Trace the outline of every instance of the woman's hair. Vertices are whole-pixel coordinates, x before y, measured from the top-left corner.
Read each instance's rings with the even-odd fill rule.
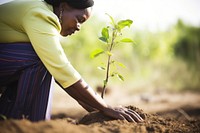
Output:
[[[53,6],[59,6],[61,2],[66,2],[70,7],[78,9],[84,9],[90,7],[92,7],[94,5],[94,1],[92,0],[43,0],[45,1],[49,4]]]

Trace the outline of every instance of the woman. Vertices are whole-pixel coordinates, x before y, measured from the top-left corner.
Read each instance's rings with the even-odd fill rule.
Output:
[[[81,77],[77,71],[73,67],[68,60],[60,43],[59,39],[59,35],[66,36],[70,35],[80,30],[80,26],[90,17],[93,4],[93,0],[47,0],[43,1],[37,0],[31,0],[27,1],[15,1],[1,5],[0,8],[0,86],[6,88],[0,99],[0,114],[4,115],[9,118],[13,118],[20,119],[24,117],[32,121],[44,120],[46,115],[49,95],[50,95],[50,87],[52,76],[53,76],[58,84],[85,109],[89,111],[99,110],[104,114],[115,119],[119,119],[139,122],[143,119],[135,112],[121,107],[115,108],[111,107],[106,104]]]

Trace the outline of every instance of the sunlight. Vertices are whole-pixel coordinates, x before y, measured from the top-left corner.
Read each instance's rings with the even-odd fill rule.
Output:
[[[157,0],[125,0],[127,1],[119,0],[110,0],[108,1],[104,0],[98,1],[96,0],[95,3],[94,10],[94,14],[99,16],[99,17],[103,19],[107,19],[104,14],[104,13],[108,13],[109,14],[115,18],[120,18],[118,19],[124,18],[128,18],[133,20],[134,22],[134,26],[137,28],[142,29],[146,28],[152,30],[160,30],[165,29],[170,25],[176,23],[177,19],[181,19],[188,23],[198,26],[200,25],[200,9],[198,6],[200,5],[200,1],[198,0],[161,0],[163,1]]]
[[[122,19],[126,19],[128,18],[133,20],[134,22],[134,28],[139,29],[148,29],[152,31],[161,30],[163,30],[167,28],[172,24],[176,23],[177,19],[181,19],[185,22],[196,26],[200,26],[200,7],[199,9],[200,1],[198,0],[145,0],[125,0],[127,1],[121,0],[95,0],[95,4],[93,9],[94,11],[94,15],[98,15],[99,18],[103,19],[107,19],[107,16],[105,16],[105,12],[109,14],[115,18]],[[0,0],[0,4],[7,2],[12,0]]]
[[[11,1],[13,0],[1,0],[0,3],[0,5],[7,2]]]

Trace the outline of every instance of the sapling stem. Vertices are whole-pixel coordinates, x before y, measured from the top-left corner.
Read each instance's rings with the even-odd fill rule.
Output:
[[[111,56],[113,55],[109,54],[108,53],[107,64],[106,71],[106,75],[103,85],[103,89],[101,95],[102,98],[104,98],[104,95],[106,91],[106,87],[109,79],[110,71],[110,64]],[[116,36],[116,30],[113,30],[112,37],[112,39],[111,44],[109,49],[109,53],[111,53],[112,50],[115,43],[114,41]]]

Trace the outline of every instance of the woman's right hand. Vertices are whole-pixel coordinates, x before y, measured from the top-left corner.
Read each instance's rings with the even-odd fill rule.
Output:
[[[130,122],[143,122],[143,120],[140,115],[136,112],[130,109],[128,109],[123,107],[119,107],[111,108],[113,107],[108,107],[104,109],[103,112],[105,115],[111,117],[115,119],[126,120]]]

